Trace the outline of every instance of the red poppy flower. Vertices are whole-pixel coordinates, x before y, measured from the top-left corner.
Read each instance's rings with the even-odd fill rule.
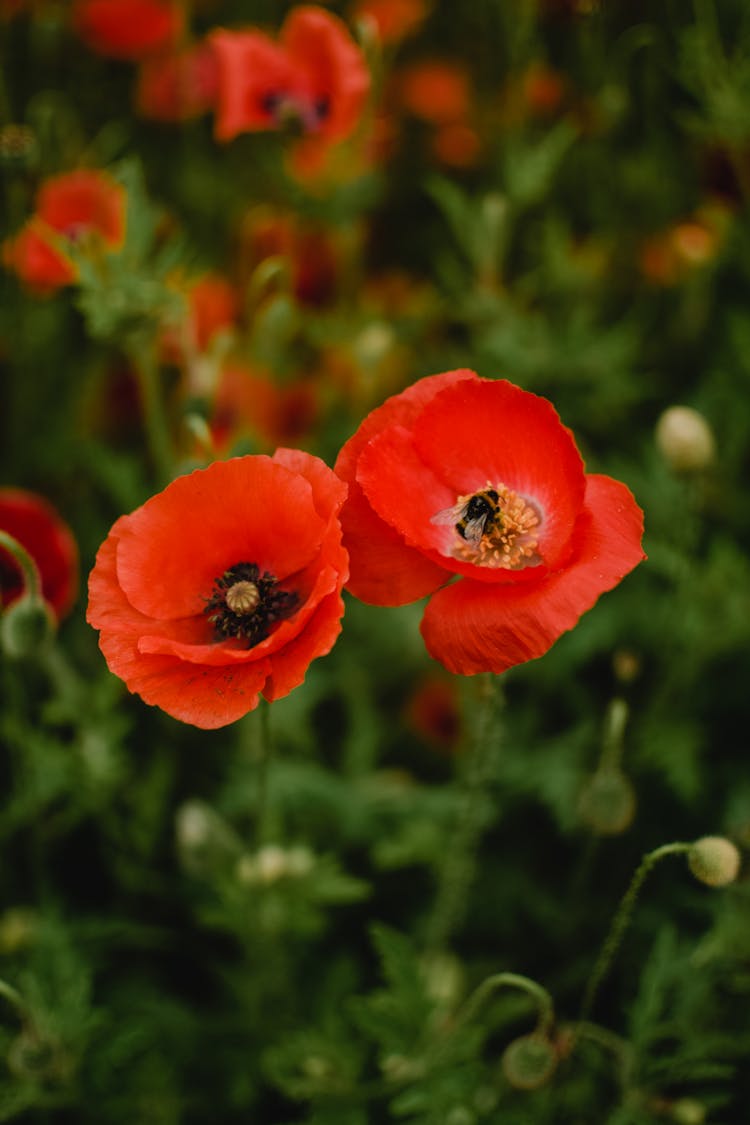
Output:
[[[105,173],[94,169],[78,169],[49,178],[43,183],[37,195],[35,213],[15,237],[3,246],[3,259],[28,286],[42,293],[75,282],[76,267],[59,246],[60,240],[76,243],[85,238],[99,237],[109,247],[114,249],[122,244],[125,232],[125,190]]]
[[[607,590],[615,586],[641,559],[642,514],[626,486],[604,475],[586,474],[573,438],[548,401],[504,381],[486,380],[462,369],[422,379],[372,412],[342,449],[335,469],[351,486],[341,519],[351,564],[350,591],[366,602],[384,605],[403,604],[431,594],[421,628],[429,653],[455,673],[499,672],[544,653]]]
[[[213,108],[216,99],[218,78],[216,56],[208,43],[198,43],[182,50],[159,54],[145,58],[139,67],[135,98],[137,109],[142,116],[162,122],[178,122],[201,116]]]
[[[137,60],[176,41],[182,31],[184,19],[181,5],[173,0],[76,0],[72,13],[73,26],[79,36],[94,51],[105,56],[125,60]]]
[[[344,24],[333,14],[314,6],[302,6],[291,11],[282,27],[277,41],[258,31],[219,30],[210,37],[217,54],[219,70],[219,93],[215,132],[218,140],[229,141],[241,132],[274,129],[291,121],[326,143],[339,141],[351,133],[359,118],[369,87],[369,76],[362,53],[351,38]]]
[[[14,538],[29,554],[39,571],[43,597],[59,620],[68,613],[76,597],[78,582],[78,552],[76,542],[68,526],[46,499],[32,492],[15,488],[1,488],[0,493],[0,528]],[[24,592],[23,575],[16,560],[0,546],[0,605],[7,606],[18,600]]]
[[[303,452],[281,449],[272,457],[248,456],[217,463],[179,478],[133,513],[117,520],[101,548],[89,581],[88,621],[100,631],[100,645],[111,671],[123,679],[130,690],[179,719],[205,729],[226,726],[257,706],[260,694],[270,701],[282,697],[302,682],[311,660],[328,652],[338,636],[343,608],[341,589],[347,575],[347,557],[341,543],[339,513],[347,488],[321,460]]]

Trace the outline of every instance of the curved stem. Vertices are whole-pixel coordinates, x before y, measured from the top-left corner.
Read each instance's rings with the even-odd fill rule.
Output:
[[[485,979],[468,999],[458,1014],[455,1027],[462,1026],[473,1018],[492,993],[503,987],[517,988],[529,994],[538,1007],[538,1022],[536,1032],[541,1035],[548,1035],[554,1020],[554,1007],[552,998],[548,991],[535,981],[522,975],[510,972],[500,972]]]
[[[27,594],[34,600],[41,600],[41,582],[38,567],[24,547],[13,537],[4,531],[0,530],[0,547],[6,550],[18,564],[22,572],[24,585]]]
[[[661,859],[671,855],[687,853],[691,845],[683,842],[677,842],[661,846],[644,856],[627,890],[620,903],[589,980],[584,995],[579,1022],[584,1023],[590,1015],[598,990],[610,967],[631,917],[633,909],[643,882],[651,870]]]
[[[22,996],[18,991],[2,979],[0,979],[0,995],[10,1003],[22,1019],[26,1019],[27,1015],[27,1008]]]

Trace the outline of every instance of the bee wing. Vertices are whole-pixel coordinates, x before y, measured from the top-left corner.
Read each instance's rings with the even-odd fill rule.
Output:
[[[454,525],[463,518],[466,508],[466,504],[457,504],[452,507],[442,510],[432,516],[430,522],[439,525]]]
[[[469,543],[476,546],[481,540],[484,534],[487,522],[487,516],[483,515],[479,517],[467,520],[463,528],[463,538]]]

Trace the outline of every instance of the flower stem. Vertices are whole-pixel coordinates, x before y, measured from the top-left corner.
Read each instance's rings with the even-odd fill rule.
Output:
[[[273,743],[270,730],[270,705],[261,699],[258,711],[258,719],[255,746],[255,756],[257,764],[256,844],[259,848],[268,840],[270,817],[268,796],[270,767],[273,754]]]
[[[433,953],[446,949],[452,935],[462,920],[475,871],[477,845],[488,818],[487,785],[492,777],[497,742],[496,719],[501,701],[498,679],[488,674],[479,678],[480,695],[475,724],[469,747],[464,756],[463,771],[460,781],[459,803],[456,823],[444,859],[433,909],[427,925],[427,950]]]
[[[681,841],[661,846],[644,856],[627,890],[620,903],[585,990],[579,1022],[583,1023],[588,1020],[599,988],[610,968],[632,914],[634,906],[643,883],[652,868],[662,859],[670,855],[685,854],[691,845]]]
[[[39,571],[34,561],[22,545],[13,537],[5,531],[0,530],[0,547],[10,553],[19,566],[22,572],[25,590],[27,595],[34,600],[41,600],[41,584]]]
[[[130,358],[137,376],[140,390],[148,445],[155,473],[160,486],[166,485],[173,478],[173,457],[172,444],[165,412],[159,377],[159,368],[154,345],[150,343],[138,348],[133,348],[130,352]]]
[[[539,1035],[548,1035],[554,1019],[554,1007],[552,998],[546,989],[535,981],[522,975],[510,972],[500,972],[485,979],[468,999],[457,1015],[455,1027],[462,1026],[473,1018],[492,993],[503,987],[511,987],[527,992],[536,1003],[538,1010],[538,1022],[536,1030]]]

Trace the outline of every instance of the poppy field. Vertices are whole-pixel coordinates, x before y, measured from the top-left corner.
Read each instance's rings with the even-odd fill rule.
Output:
[[[342,0],[0,0],[0,839],[0,1121],[61,1125],[745,1125],[750,1097],[750,778],[746,765],[750,623],[750,12],[743,0]]]

